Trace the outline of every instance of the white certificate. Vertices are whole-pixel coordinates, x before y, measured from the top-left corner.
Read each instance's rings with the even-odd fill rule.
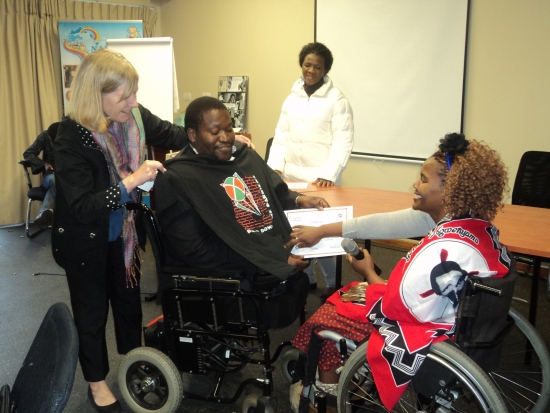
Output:
[[[284,211],[291,226],[301,225],[308,226],[318,226],[337,222],[341,222],[347,219],[353,218],[353,206],[347,206],[343,207],[338,207],[326,208],[322,211],[317,209],[303,209]],[[323,238],[319,243],[312,247],[308,248],[298,248],[295,246],[291,252],[296,255],[304,256],[306,258],[312,258],[347,254],[340,245],[344,237],[330,237],[328,238]]]

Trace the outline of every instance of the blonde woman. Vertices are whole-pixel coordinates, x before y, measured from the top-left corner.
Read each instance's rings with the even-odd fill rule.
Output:
[[[135,212],[126,209],[125,203],[138,200],[137,186],[154,180],[158,172],[166,171],[160,162],[145,160],[146,144],[167,149],[179,150],[189,142],[185,130],[155,116],[137,102],[138,75],[132,64],[119,53],[106,49],[102,49],[87,56],[83,61],[73,81],[70,112],[60,123],[54,147],[56,163],[56,206],[53,222],[52,247],[55,260],[66,271],[75,323],[79,334],[80,352],[79,357],[85,380],[90,381],[89,396],[94,409],[99,412],[120,412],[121,408],[105,381],[109,368],[105,332],[109,303],[112,307],[118,353],[123,354],[141,345],[142,316],[140,298],[139,248],[145,240],[144,235],[136,225]]]

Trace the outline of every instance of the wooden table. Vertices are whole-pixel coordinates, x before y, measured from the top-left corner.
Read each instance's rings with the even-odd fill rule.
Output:
[[[550,258],[550,209],[528,207],[508,204],[497,215],[494,223],[500,232],[500,241],[507,246],[510,252],[527,255],[533,258],[535,262],[532,283],[529,317],[530,324],[535,325],[539,278],[541,261]],[[331,187],[320,188],[310,184],[307,189],[299,192],[312,196],[319,196],[325,198],[331,206],[342,206],[353,205],[355,217],[376,213],[393,211],[410,207],[413,201],[413,193],[408,193],[366,188]]]

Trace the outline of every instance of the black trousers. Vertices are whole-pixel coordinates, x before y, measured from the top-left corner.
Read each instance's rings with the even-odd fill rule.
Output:
[[[112,308],[117,348],[119,354],[125,354],[131,350],[141,346],[142,316],[139,282],[139,276],[137,272],[138,286],[133,288],[127,287],[125,267],[124,263],[122,238],[109,243],[105,270],[93,273],[66,271],[74,319],[79,337],[79,358],[85,380],[89,382],[103,381],[109,372],[109,365],[105,331],[110,303]]]

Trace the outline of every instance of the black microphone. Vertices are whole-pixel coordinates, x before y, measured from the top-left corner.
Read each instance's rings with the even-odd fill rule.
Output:
[[[341,243],[341,245],[345,252],[353,256],[355,259],[360,260],[364,259],[364,253],[359,248],[357,244],[354,240],[348,238],[344,238]],[[381,275],[382,271],[375,263],[374,268],[377,275]]]
[[[359,248],[356,242],[353,240],[349,238],[344,238],[341,243],[341,245],[345,252],[351,255],[357,259],[357,260],[361,260],[364,259],[364,254]]]

